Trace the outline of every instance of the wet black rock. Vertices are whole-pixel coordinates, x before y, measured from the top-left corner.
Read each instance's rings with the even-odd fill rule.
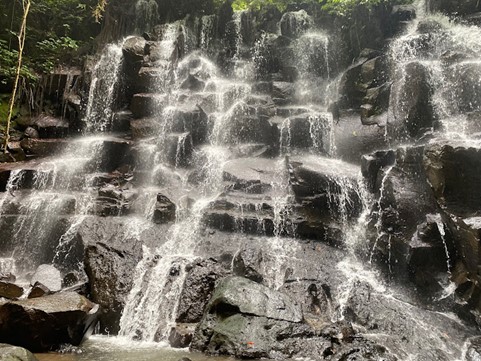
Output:
[[[67,142],[63,139],[43,139],[25,138],[19,143],[27,155],[33,155],[43,157],[58,154],[66,148]]]
[[[377,151],[371,154],[366,154],[362,156],[361,161],[361,171],[363,176],[367,181],[368,186],[373,193],[379,191],[380,183],[383,181],[379,179],[378,180],[380,168],[385,168],[389,166],[393,166],[395,164],[396,156],[395,152],[392,150],[385,151]]]
[[[359,202],[359,195],[355,195],[355,186],[357,179],[358,168],[354,165],[349,163],[331,159],[326,157],[306,156],[289,157],[290,177],[290,181],[296,197],[300,200],[310,197],[323,197],[331,210],[335,212],[337,207],[341,206],[336,200],[336,196],[340,196],[345,189],[342,185],[349,184],[352,186],[347,195],[353,205],[349,212],[356,212],[356,207]],[[336,210],[341,212],[341,209]],[[332,203],[330,198],[333,199]]]
[[[206,142],[208,133],[208,117],[202,108],[196,104],[188,104],[181,107],[178,107],[172,115],[172,126],[171,131],[180,133],[189,132],[192,139],[192,144],[195,146]]]
[[[146,41],[143,37],[137,36],[131,36],[126,39],[123,45],[122,50],[126,61],[130,64],[138,62],[143,60],[145,52]]]
[[[232,271],[234,275],[246,278],[256,282],[262,283],[263,277],[261,268],[262,258],[262,251],[249,248],[245,248],[238,251],[235,255],[232,261]]]
[[[39,131],[32,127],[28,127],[24,132],[24,136],[28,138],[39,138],[40,136]]]
[[[122,311],[128,294],[133,283],[132,275],[140,258],[139,256],[126,251],[116,249],[100,243],[87,247],[85,254],[85,269],[90,281],[91,293],[92,299],[101,306],[101,313],[99,317],[101,331],[110,334],[117,334],[119,330],[119,324]]]
[[[200,350],[212,354],[228,354],[233,356],[254,358],[267,357],[279,340],[292,337],[313,334],[308,326],[302,323],[303,319],[301,307],[285,295],[254,282],[241,277],[228,277],[221,281],[214,293],[201,322],[197,328],[191,346],[193,350]]]
[[[101,306],[101,313],[99,317],[101,333],[118,334],[120,317],[128,295],[133,283],[133,276],[136,265],[142,257],[141,240],[129,234],[128,229],[121,221],[110,218],[96,218],[84,223],[77,233],[75,243],[83,245],[85,249],[85,271],[89,279],[92,300]],[[117,238],[113,239],[108,234],[116,234]],[[83,254],[77,255],[82,260]],[[153,239],[158,239],[152,235]]]
[[[17,299],[22,296],[24,292],[23,288],[10,282],[4,281],[0,281],[0,297],[3,297],[9,299]]]
[[[34,127],[38,130],[39,138],[60,138],[68,136],[69,125],[67,121],[62,118],[56,118],[45,114],[41,114],[33,120]]]
[[[282,82],[278,81],[272,83],[272,97],[274,102],[278,105],[285,105],[291,103],[293,97],[295,93],[295,88],[293,83],[287,82]]]
[[[343,115],[334,126],[334,131],[336,142],[336,152],[339,157],[348,162],[355,164],[359,164],[361,160],[361,155],[370,153],[378,149],[383,149],[387,147],[387,143],[385,135],[385,129],[386,119],[385,114],[371,116],[367,120],[369,124],[363,124],[359,119],[359,115],[356,111],[351,113]]]
[[[381,158],[376,159],[371,163],[374,169],[382,163],[388,163],[379,169],[376,179],[376,189],[380,198],[377,203],[378,209],[373,210],[374,222],[378,225],[371,224],[372,230],[377,247],[376,252],[380,252],[379,256],[383,264],[388,264],[391,269],[401,269],[406,266],[405,262],[410,242],[418,227],[425,219],[425,214],[438,214],[440,209],[428,182],[427,175],[423,165],[424,147],[408,147],[397,149],[395,165],[389,165],[391,156],[389,152],[384,155],[378,154]],[[403,271],[397,274],[402,275]],[[378,219],[376,213],[380,215]],[[409,189],[409,192],[404,191]]]
[[[27,298],[31,299],[32,298],[36,298],[45,296],[51,293],[51,292],[48,287],[37,281],[32,287],[29,293],[28,294]]]
[[[310,112],[291,116],[285,119],[283,119],[281,123],[277,125],[280,131],[281,147],[290,148],[310,148],[314,147],[318,150],[327,153],[329,149],[329,134],[331,130],[331,121],[330,116],[326,113],[320,113]]]
[[[161,114],[166,104],[167,100],[167,96],[162,94],[140,93],[134,95],[131,103],[130,108],[135,118],[142,118],[156,115]]]
[[[193,335],[195,328],[195,324],[178,324],[172,328],[168,339],[170,346],[174,348],[185,348],[189,346],[192,340]]]
[[[179,300],[176,321],[184,323],[195,323],[201,321],[205,307],[209,301],[214,290],[217,281],[225,275],[226,271],[221,264],[212,259],[208,259],[195,262],[187,266],[187,274]]]
[[[111,130],[115,132],[126,132],[130,130],[130,121],[133,120],[133,115],[131,111],[127,110],[123,110],[115,113],[112,120],[112,128]]]
[[[393,140],[402,141],[408,138],[414,138],[419,137],[429,130],[436,126],[433,106],[432,102],[433,90],[430,80],[430,74],[428,69],[422,64],[418,62],[412,62],[406,65],[403,73],[397,75],[392,87],[391,96],[391,104],[393,104],[393,117],[388,120],[387,132],[389,137]]]
[[[448,209],[450,213],[463,217],[468,217],[477,214],[481,208],[481,149],[467,143],[459,142],[442,142],[427,146],[425,152],[424,163],[429,181],[433,189],[435,195],[440,205]]]
[[[0,306],[0,337],[3,341],[13,345],[24,347],[35,352],[49,351],[57,349],[62,344],[67,343],[75,345],[79,345],[87,332],[93,328],[98,312],[98,306],[76,293],[65,292],[39,298],[5,303]]]
[[[452,96],[458,111],[464,113],[473,111],[477,111],[481,109],[481,85],[479,81],[477,81],[477,73],[478,75],[481,69],[480,63],[467,61],[452,65],[450,74],[451,80],[454,86],[452,90],[453,92]]]
[[[280,290],[290,295],[294,299],[301,304],[304,316],[309,320],[315,320],[311,323],[320,324],[329,324],[332,312],[331,308],[332,298],[330,287],[328,285],[313,279],[301,279],[297,280],[288,280]]]
[[[135,76],[130,85],[134,91],[141,93],[145,92],[146,93],[150,92],[154,90],[160,91],[164,90],[162,85],[166,80],[166,69],[159,67],[141,67]]]
[[[282,35],[288,37],[293,38],[297,37],[309,29],[312,24],[312,20],[305,10],[300,10],[296,12],[288,12],[283,15],[280,22],[280,26]]]
[[[428,5],[431,11],[439,11],[443,12],[447,14],[453,14],[453,13],[462,15],[466,15],[481,11],[481,4],[476,0],[438,0],[434,1],[430,1]]]
[[[192,137],[189,131],[182,133],[171,133],[167,135],[166,140],[164,145],[166,154],[167,162],[173,166],[178,167],[186,167],[190,165],[192,161],[192,156],[194,151],[194,147]]]
[[[474,337],[469,340],[466,347],[467,348],[465,360],[468,361],[476,361],[480,359],[481,359],[481,338],[479,337]]]
[[[268,159],[256,158],[243,158],[230,161],[224,165],[223,174],[223,181],[230,183],[229,188],[236,190],[242,190],[248,193],[262,193],[271,189],[276,173],[275,163]]]
[[[450,361],[453,357],[449,350],[460,350],[455,346],[471,332],[456,320],[445,314],[417,307],[407,298],[400,298],[395,295],[390,296],[385,294],[383,290],[378,288],[379,284],[370,285],[366,283],[358,282],[351,287],[344,314],[346,320],[364,327],[367,333],[375,335],[374,338],[402,360],[407,359],[409,355],[416,354],[419,359]],[[425,339],[425,323],[432,323],[442,325],[452,330],[450,336],[446,338],[441,330],[435,331],[437,336]],[[446,343],[450,345],[446,349]]]
[[[176,205],[168,198],[165,195],[159,194],[157,196],[157,200],[154,211],[153,216],[153,221],[158,224],[162,224],[174,221],[176,216]]]
[[[0,360],[5,361],[39,361],[31,352],[24,348],[10,345],[9,344],[1,343],[0,346]]]
[[[187,78],[185,79],[181,85],[181,89],[185,89],[193,91],[201,91],[203,90],[205,86],[205,82],[204,82],[193,75],[189,74]]]

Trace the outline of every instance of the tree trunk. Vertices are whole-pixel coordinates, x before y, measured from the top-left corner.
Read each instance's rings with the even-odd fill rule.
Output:
[[[6,154],[8,151],[8,144],[10,136],[10,129],[11,121],[13,114],[13,110],[19,82],[22,64],[22,58],[26,35],[26,29],[27,19],[31,4],[31,0],[22,0],[23,10],[23,15],[19,33],[17,37],[19,46],[18,55],[18,59],[15,78],[11,98],[9,104],[9,109],[7,119],[7,123],[5,132],[4,151]]]

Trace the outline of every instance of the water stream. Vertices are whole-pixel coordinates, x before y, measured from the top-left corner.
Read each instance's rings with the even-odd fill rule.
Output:
[[[316,28],[308,15],[303,11],[292,14],[291,27],[300,26],[290,46],[297,73],[293,79],[269,82],[275,97],[259,90],[264,69],[268,61],[267,50],[273,35],[262,32],[253,44],[244,35],[249,25],[249,12],[236,12],[229,26],[232,33],[230,58],[221,66],[213,49],[216,18],[210,15],[196,19],[197,35],[184,20],[162,25],[161,38],[150,42],[150,66],[155,69],[149,88],[133,97],[142,97],[144,113],[130,124],[141,124],[139,134],[119,139],[110,133],[122,80],[124,41],[104,47],[93,69],[84,120],[86,127],[84,136],[69,140],[59,155],[33,161],[26,169],[12,170],[4,193],[0,195],[0,215],[8,216],[15,210],[18,214],[10,228],[15,247],[0,255],[0,273],[30,272],[41,263],[50,263],[82,272],[82,264],[65,265],[79,230],[89,217],[123,217],[125,223],[115,236],[126,241],[143,239],[143,232],[151,228],[161,195],[175,203],[175,221],[162,225],[163,238],[142,245],[142,256],[135,269],[132,288],[126,298],[118,337],[104,338],[97,336],[86,344],[84,355],[39,355],[40,360],[105,360],[115,358],[130,360],[178,359],[186,353],[165,348],[172,329],[176,326],[181,298],[192,264],[206,258],[210,240],[225,229],[206,226],[207,221],[220,214],[233,223],[225,254],[235,257],[251,244],[260,243],[260,267],[263,285],[282,291],[287,282],[310,281],[307,270],[295,270],[296,265],[303,264],[306,247],[320,255],[326,250],[312,241],[298,240],[299,207],[311,199],[297,194],[292,179],[295,166],[303,167],[306,175],[322,173],[322,180],[316,187],[325,191],[325,211],[341,245],[332,253],[333,279],[329,315],[332,322],[348,320],[356,307],[366,307],[373,324],[354,326],[368,340],[382,340],[400,359],[425,360],[437,359],[425,347],[429,343],[453,360],[465,357],[461,349],[468,333],[456,315],[419,308],[409,291],[392,285],[391,233],[383,231],[383,207],[390,175],[396,165],[384,167],[376,196],[369,192],[357,165],[337,158],[334,117],[326,110],[333,97],[332,90],[339,79],[332,61],[332,40],[327,32]],[[403,100],[409,84],[403,80],[413,62],[425,69],[432,91],[434,141],[440,138],[473,139],[473,126],[468,113],[478,111],[481,106],[477,99],[466,99],[462,86],[481,87],[479,78],[472,80],[469,75],[480,74],[481,32],[478,27],[454,24],[446,16],[426,14],[424,1],[417,6],[417,18],[409,24],[405,33],[391,41],[390,55],[396,77],[402,79],[393,87],[389,115],[393,125],[410,110]],[[104,160],[114,158],[119,165],[126,156],[123,147],[132,147],[131,168],[115,181],[126,186],[121,191],[132,191],[132,201],[122,200],[106,210],[102,206],[102,180],[120,172]],[[158,9],[155,2],[142,0],[136,4],[136,34],[148,30],[156,20]],[[386,244],[388,277],[381,277],[373,262],[375,250],[380,243]],[[448,279],[453,268],[446,239],[447,230],[441,215],[432,215],[443,241]],[[466,60],[452,64],[446,61],[447,52],[470,54]],[[439,31],[427,39],[422,27],[434,24]],[[452,296],[454,284],[450,282],[442,299]],[[445,335],[444,322],[459,334]],[[393,336],[399,329],[407,335],[402,341]],[[320,274],[323,268],[314,261],[312,267]],[[194,360],[208,360],[196,354],[188,354]],[[373,222],[375,234],[368,234],[368,226]],[[453,73],[461,76],[461,84],[456,82]],[[429,52],[419,44],[428,41]],[[370,236],[374,240],[372,249],[368,245]]]

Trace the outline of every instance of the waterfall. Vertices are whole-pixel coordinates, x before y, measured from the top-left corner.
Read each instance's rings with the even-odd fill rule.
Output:
[[[480,28],[454,22],[444,15],[426,13],[423,0],[417,3],[417,18],[407,24],[404,32],[390,40],[388,53],[392,84],[386,129],[387,142],[381,141],[384,124],[361,125],[359,105],[341,108],[334,117],[328,107],[342,78],[354,77],[355,97],[389,84],[361,81],[363,74],[372,70],[362,63],[383,57],[382,53],[371,49],[342,74],[337,74],[344,38],[319,28],[321,19],[305,10],[277,13],[235,12],[230,20],[213,15],[190,16],[169,24],[157,24],[159,5],[153,0],[137,0],[135,4],[135,34],[150,32],[136,38],[144,52],[133,60],[124,41],[106,46],[99,54],[92,70],[84,117],[85,131],[79,138],[35,140],[58,146],[58,152],[7,167],[0,175],[0,207],[1,243],[7,245],[0,254],[0,273],[30,274],[41,263],[50,263],[67,272],[91,277],[91,286],[99,286],[82,263],[84,251],[101,245],[120,258],[108,271],[119,286],[98,303],[117,302],[111,322],[121,342],[144,341],[166,346],[183,324],[202,322],[196,332],[225,327],[238,316],[247,318],[245,329],[208,338],[215,353],[222,342],[231,343],[231,333],[242,333],[241,348],[254,352],[241,357],[302,358],[276,349],[269,353],[255,353],[260,342],[251,339],[251,329],[260,318],[269,322],[261,331],[272,337],[280,325],[289,329],[272,341],[288,350],[327,347],[317,356],[332,359],[357,358],[358,347],[389,354],[383,359],[440,359],[460,356],[460,347],[472,330],[450,312],[460,305],[452,305],[457,285],[452,281],[463,264],[452,232],[479,229],[480,212],[449,218],[447,199],[433,194],[433,207],[419,217],[425,228],[413,219],[414,231],[400,223],[397,199],[418,196],[418,190],[408,186],[420,179],[429,192],[442,193],[452,181],[432,158],[445,156],[449,152],[427,153],[439,139],[475,140],[481,132],[476,115],[481,109]],[[286,304],[274,311],[289,312],[288,295],[301,317],[278,318],[221,302],[208,314],[202,314],[220,280],[232,275],[249,279],[265,292],[285,296]],[[420,274],[418,278],[439,278],[439,288],[425,306],[413,286],[397,280],[398,269],[411,266],[406,253],[420,250],[437,256],[434,273]],[[470,280],[466,287],[474,287],[477,275],[462,270],[461,276]],[[352,158],[342,148],[342,137],[353,142]],[[182,314],[187,302],[197,309],[191,319]],[[121,115],[123,132],[111,134]],[[272,24],[257,24],[263,15],[273,17]],[[225,21],[226,34],[219,34],[219,21]],[[96,263],[108,264],[108,256],[100,255]],[[244,303],[263,308],[255,298]],[[213,315],[217,312],[223,316],[220,327]],[[399,150],[382,151],[389,143]],[[410,157],[415,143],[418,158]],[[434,240],[420,244],[424,235]],[[377,269],[377,258],[385,262]],[[422,102],[424,112],[415,107]]]
[[[448,16],[437,13],[431,14],[425,11],[426,6],[424,1],[419,1],[417,7],[417,18],[409,26],[405,34],[394,40],[391,45],[390,56],[398,82],[394,84],[391,102],[394,112],[391,116],[391,122],[407,117],[409,104],[404,105],[402,92],[412,91],[406,81],[406,69],[417,63],[416,75],[424,71],[427,77],[427,81],[432,93],[429,100],[433,107],[432,126],[437,129],[436,121],[439,121],[442,132],[447,139],[453,138],[465,140],[471,138],[471,133],[479,131],[473,121],[469,119],[469,113],[481,110],[481,104],[478,100],[481,89],[480,77],[481,73],[480,59],[481,45],[479,41],[481,31],[479,27],[453,21]]]
[[[159,17],[158,8],[158,3],[154,0],[137,0],[135,4],[135,33],[140,34],[146,31],[150,31],[157,22]]]
[[[123,42],[116,44],[110,44],[105,47],[92,71],[92,76],[84,120],[87,126],[87,131],[103,131],[107,130],[111,123],[113,114],[112,108],[114,104],[122,61],[122,48]]]

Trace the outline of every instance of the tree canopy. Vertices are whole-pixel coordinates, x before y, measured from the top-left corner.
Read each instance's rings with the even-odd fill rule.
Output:
[[[70,63],[76,61],[75,53],[98,32],[99,27],[92,15],[92,11],[97,5],[97,0],[33,0],[26,29],[25,54],[21,73],[22,79],[35,80],[38,74],[49,72],[57,63]],[[12,78],[17,60],[18,54],[18,48],[16,38],[22,15],[22,8],[20,0],[0,0],[0,81],[4,85]]]

